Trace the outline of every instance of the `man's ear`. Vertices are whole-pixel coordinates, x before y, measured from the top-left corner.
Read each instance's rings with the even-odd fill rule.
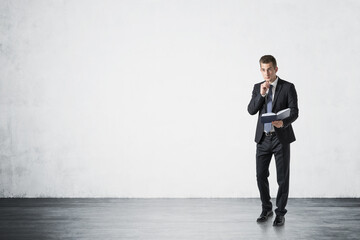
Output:
[[[276,73],[278,71],[278,67],[276,67],[275,70]]]

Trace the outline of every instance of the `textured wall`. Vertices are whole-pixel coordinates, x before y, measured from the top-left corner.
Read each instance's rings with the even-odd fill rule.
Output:
[[[160,0],[138,1],[102,1],[88,0],[66,1],[54,0],[10,1],[0,0],[0,197],[258,197],[255,176],[255,149],[254,136],[256,117],[249,115],[246,110],[254,83],[262,81],[257,59],[264,54],[273,54],[278,60],[280,77],[295,83],[299,97],[300,118],[293,124],[298,141],[292,145],[290,193],[292,197],[360,197],[360,123],[360,86],[359,81],[360,3],[356,1],[219,1],[172,1]],[[275,168],[272,162],[270,180],[273,196],[276,190]]]

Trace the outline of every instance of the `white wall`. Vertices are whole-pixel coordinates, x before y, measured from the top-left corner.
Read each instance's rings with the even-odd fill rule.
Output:
[[[360,197],[360,106],[360,74],[359,69],[360,43],[360,1],[291,1],[283,0],[271,1],[201,0],[195,1],[159,0],[137,1],[53,0],[11,1],[0,0],[0,197],[258,197],[255,174],[255,150],[254,135],[257,117],[248,115],[247,108],[253,84],[262,80],[257,60],[264,54],[273,54],[278,60],[279,76],[295,84],[299,97],[299,118],[293,125],[298,140],[292,146],[290,197]],[[272,161],[270,178],[272,195],[276,194],[275,167]]]

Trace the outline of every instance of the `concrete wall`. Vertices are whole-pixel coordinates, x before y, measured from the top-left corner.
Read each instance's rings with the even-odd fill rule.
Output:
[[[257,117],[247,114],[247,105],[250,99],[253,84],[262,80],[257,60],[264,54],[273,54],[278,60],[280,77],[294,83],[298,91],[300,113],[299,118],[293,125],[298,140],[292,145],[290,197],[360,197],[360,106],[359,62],[360,50],[360,1],[303,1],[199,0],[195,1],[159,0],[136,1],[54,0],[11,1],[0,0],[0,197],[258,197],[255,175],[255,150],[254,135]],[[274,197],[277,190],[274,160],[271,165],[271,192]]]

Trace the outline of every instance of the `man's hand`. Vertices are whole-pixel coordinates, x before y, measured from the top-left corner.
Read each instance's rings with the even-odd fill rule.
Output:
[[[281,120],[277,121],[272,121],[272,125],[277,128],[279,128],[283,127],[283,121]]]
[[[267,90],[270,88],[270,83],[267,81],[265,81],[265,82],[261,84],[260,88],[260,92],[262,96],[266,95]]]

